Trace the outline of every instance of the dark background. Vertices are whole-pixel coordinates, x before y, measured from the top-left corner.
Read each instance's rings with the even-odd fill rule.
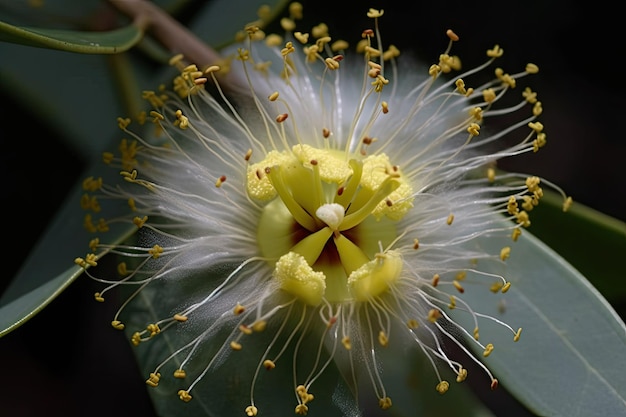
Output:
[[[561,185],[575,200],[626,221],[626,143],[623,124],[626,114],[622,60],[625,49],[620,31],[622,14],[606,1],[580,2],[530,0],[522,2],[400,1],[340,3],[322,0],[302,2],[312,23],[327,22],[333,35],[351,40],[371,23],[364,15],[369,6],[386,9],[381,24],[384,40],[395,44],[402,50],[412,50],[428,64],[435,62],[447,43],[444,30],[451,28],[462,38],[453,51],[462,57],[466,69],[483,61],[485,50],[498,42],[506,51],[499,64],[509,72],[515,72],[529,61],[539,65],[540,73],[528,81],[539,94],[544,110],[541,120],[546,127],[548,145],[538,154],[505,163],[503,167],[537,174]],[[0,415],[8,417],[46,416],[153,416],[142,375],[138,373],[130,347],[123,335],[108,326],[114,307],[111,303],[96,304],[91,296],[96,287],[90,280],[80,279],[39,315],[0,341]],[[0,290],[6,286],[84,168],[83,162],[44,126],[31,123],[28,109],[6,95],[0,118],[2,174],[5,179],[1,200],[7,226],[4,233],[5,272],[0,282]],[[30,204],[34,195],[46,205]],[[49,173],[54,173],[54,181],[43,182]],[[63,160],[55,159],[50,155],[63,155]]]

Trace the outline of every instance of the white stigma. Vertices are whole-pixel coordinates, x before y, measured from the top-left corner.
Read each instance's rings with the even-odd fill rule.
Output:
[[[344,218],[344,208],[341,204],[333,203],[325,204],[319,207],[316,211],[316,216],[330,227],[333,231],[338,229]]]

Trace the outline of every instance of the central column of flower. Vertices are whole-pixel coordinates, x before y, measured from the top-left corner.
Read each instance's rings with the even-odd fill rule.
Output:
[[[411,206],[409,197],[411,190],[395,167],[390,165],[385,155],[369,157],[364,160],[346,159],[338,152],[298,145],[289,152],[270,152],[264,160],[248,168],[248,191],[252,198],[268,201],[260,218],[257,236],[261,252],[274,265],[274,277],[283,289],[311,305],[318,305],[323,298],[333,303],[354,299],[364,300],[387,289],[389,284],[397,279],[402,269],[401,257],[393,251],[382,252],[381,248],[397,238],[395,223]],[[394,209],[394,201],[400,202]]]

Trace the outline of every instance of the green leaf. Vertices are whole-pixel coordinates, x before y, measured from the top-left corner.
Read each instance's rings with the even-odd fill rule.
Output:
[[[467,285],[463,298],[473,308],[510,324],[515,329],[523,327],[521,339],[516,344],[511,333],[493,321],[479,320],[481,343],[494,343],[495,349],[484,361],[503,385],[531,410],[541,416],[559,416],[626,415],[626,327],[613,309],[594,287],[576,270],[550,248],[529,233],[525,232],[516,243],[501,239],[483,238],[483,249],[497,254],[503,246],[512,246],[512,252],[502,273],[513,285],[506,294],[494,294],[484,288]],[[473,323],[465,312],[453,310],[449,313],[458,321],[464,322],[468,328],[473,329]],[[481,358],[483,349],[475,349]]]
[[[71,52],[90,54],[116,54],[127,50],[133,47],[143,38],[144,30],[133,24],[106,32],[64,30],[16,26],[0,21],[0,41],[15,43],[30,46],[55,49]]]
[[[88,245],[90,240],[95,237],[87,232],[83,225],[85,213],[80,204],[80,199],[83,193],[81,181],[69,195],[62,208],[32,251],[15,278],[0,297],[0,337],[18,327],[40,311],[74,281],[83,270],[73,263],[75,258],[90,252]],[[136,226],[125,224],[111,225],[111,229],[106,235],[100,236],[101,240],[114,244],[122,241],[137,230]],[[116,173],[108,167],[100,166],[99,170],[94,167],[90,173],[97,177],[99,171],[105,179]]]
[[[75,266],[62,273],[44,284],[0,307],[0,337],[6,335],[20,326],[37,314],[68,287],[83,271],[81,267]]]
[[[563,213],[561,208],[562,198],[553,192],[544,191],[544,196],[539,205],[533,211],[531,215],[532,226],[531,231],[545,243],[564,257],[586,277],[611,303],[626,299],[626,286],[616,279],[625,276],[623,258],[626,253],[626,223],[597,211],[582,204],[575,202],[567,213]]]

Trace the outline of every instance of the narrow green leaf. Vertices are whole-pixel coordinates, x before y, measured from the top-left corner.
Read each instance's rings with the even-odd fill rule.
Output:
[[[51,280],[27,293],[0,307],[0,337],[6,335],[20,326],[37,314],[68,287],[84,271],[80,267],[74,266]]]
[[[71,52],[90,54],[116,54],[127,50],[136,45],[142,38],[144,34],[142,29],[133,24],[114,30],[103,32],[77,31],[41,28],[14,26],[0,20],[0,41],[15,43],[30,46],[55,49]]]
[[[504,386],[531,410],[542,416],[556,416],[581,417],[593,415],[626,415],[626,326],[608,303],[582,275],[551,249],[529,233],[525,232],[518,242],[488,238],[482,241],[484,249],[496,253],[504,246],[512,246],[512,253],[501,273],[513,284],[506,294],[494,294],[478,285],[467,285],[463,299],[479,311],[509,323],[514,329],[523,328],[521,339],[516,344],[513,340],[513,334],[493,321],[479,320],[481,343],[494,343],[495,349],[485,362]],[[466,312],[452,310],[449,314],[472,330],[473,323]],[[476,348],[477,355],[482,355],[482,349]]]

